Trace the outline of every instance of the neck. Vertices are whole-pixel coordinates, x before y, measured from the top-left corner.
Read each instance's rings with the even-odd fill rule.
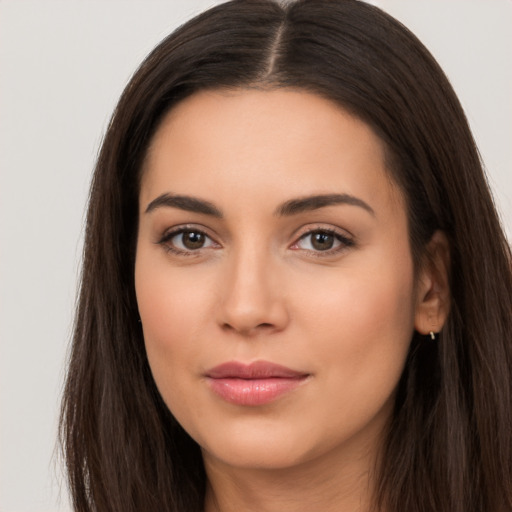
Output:
[[[292,468],[266,469],[243,468],[228,466],[207,454],[204,454],[208,483],[204,512],[309,512],[313,510],[322,510],[322,512],[370,512],[373,486],[375,459],[368,454],[364,456],[346,454],[341,464],[339,454],[332,452],[322,458],[305,462]]]

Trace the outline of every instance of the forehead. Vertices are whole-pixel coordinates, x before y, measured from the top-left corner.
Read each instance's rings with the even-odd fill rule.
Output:
[[[221,200],[235,196],[242,202],[248,200],[248,196],[264,196],[265,200],[283,201],[285,195],[297,197],[313,193],[349,193],[386,206],[402,206],[401,195],[386,169],[385,146],[369,126],[329,100],[312,93],[288,89],[258,90],[202,91],[179,103],[167,114],[156,133],[149,149],[142,179],[141,202],[148,202],[161,192],[186,193]]]

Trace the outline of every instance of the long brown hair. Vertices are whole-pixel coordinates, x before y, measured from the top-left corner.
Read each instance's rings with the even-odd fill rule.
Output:
[[[316,93],[332,100],[370,125],[387,145],[390,172],[406,196],[413,258],[418,263],[434,230],[444,230],[451,245],[451,312],[437,343],[428,343],[415,333],[404,372],[399,383],[394,415],[383,447],[383,461],[377,477],[376,507],[392,512],[492,512],[512,510],[512,279],[510,250],[499,223],[474,142],[460,104],[443,72],[422,44],[401,24],[375,7],[356,0],[301,0],[283,5],[269,0],[237,0],[214,7],[193,19],[169,36],[148,56],[125,89],[107,131],[94,174],[88,210],[82,277],[68,376],[63,400],[60,432],[75,511],[150,511],[199,512],[203,508],[205,476],[199,447],[177,423],[159,395],[148,366],[134,291],[134,265],[140,172],[147,148],[163,116],[179,101],[199,90],[228,87],[289,87]]]

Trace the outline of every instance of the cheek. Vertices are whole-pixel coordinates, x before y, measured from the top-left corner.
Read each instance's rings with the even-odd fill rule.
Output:
[[[363,331],[385,334],[391,329],[401,330],[404,326],[408,330],[412,328],[414,312],[413,290],[414,286],[412,266],[405,258],[401,264],[387,265],[383,269],[380,264],[370,265],[363,262],[340,269],[333,269],[303,277],[294,293],[299,308],[306,312],[312,312],[306,318],[317,318],[317,328],[321,331],[325,329],[336,329],[340,335],[351,337]],[[382,258],[378,263],[387,261]]]
[[[320,286],[318,280],[309,287],[309,293],[301,293],[303,316],[298,330],[307,331],[310,339],[314,340],[313,350],[321,359],[320,364],[327,373],[326,377],[339,383],[340,387],[349,384],[351,389],[366,394],[376,392],[391,393],[400,378],[412,335],[414,323],[413,276],[412,266],[406,258],[400,265],[380,271],[379,266],[361,265],[361,271],[352,268],[336,279],[331,276]],[[364,396],[354,392],[353,396]],[[340,388],[333,385],[332,389]]]
[[[392,276],[387,273],[378,272],[373,274],[367,273],[363,276],[354,275],[352,280],[346,282],[346,290],[343,298],[345,306],[344,316],[347,322],[347,333],[352,334],[363,342],[374,343],[388,341],[399,341],[405,334],[409,335],[412,329],[413,321],[412,280],[403,279],[399,276]],[[356,336],[362,332],[367,332],[369,336]]]
[[[173,271],[164,257],[150,259],[140,250],[135,269],[135,281],[138,306],[143,328],[147,356],[156,384],[168,406],[170,398],[167,390],[179,388],[190,375],[197,374],[197,362],[201,357],[201,345],[198,341],[204,329],[201,321],[209,307],[209,293],[205,293],[207,286],[191,286],[190,280],[185,280],[182,273]]]

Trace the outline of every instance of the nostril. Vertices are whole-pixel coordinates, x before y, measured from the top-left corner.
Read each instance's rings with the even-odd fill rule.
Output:
[[[266,322],[251,326],[241,326],[243,325],[238,326],[232,325],[228,322],[227,322],[222,325],[222,329],[226,331],[235,331],[247,335],[254,334],[261,331],[266,331],[271,330],[277,327],[271,323]]]

